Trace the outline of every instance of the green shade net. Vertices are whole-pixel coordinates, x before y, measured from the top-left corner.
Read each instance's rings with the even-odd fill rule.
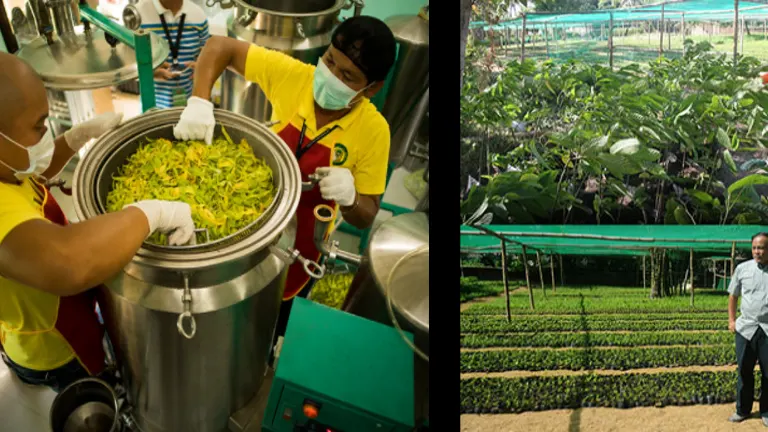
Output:
[[[694,226],[664,225],[526,225],[486,225],[485,228],[505,237],[507,251],[513,254],[522,252],[522,245],[526,246],[531,253],[538,251],[549,254],[571,255],[636,256],[648,255],[651,248],[661,248],[669,250],[688,251],[692,249],[695,253],[718,257],[729,256],[734,241],[738,251],[749,251],[751,247],[751,237],[758,232],[768,231],[768,227],[751,225],[732,225],[722,226],[706,225]],[[500,239],[479,229],[462,225],[461,230],[460,245],[462,252],[477,253],[491,253],[500,251],[501,245]]]

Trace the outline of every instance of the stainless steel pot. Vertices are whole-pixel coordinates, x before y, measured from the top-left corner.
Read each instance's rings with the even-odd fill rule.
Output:
[[[77,432],[82,431],[105,432],[119,432],[123,430],[123,424],[120,422],[118,400],[116,393],[106,382],[92,377],[74,382],[57,395],[52,404],[49,417],[51,432]]]
[[[275,200],[260,219],[232,236],[207,244],[175,247],[144,244],[123,271],[106,284],[103,308],[107,328],[114,343],[134,417],[141,431],[218,431],[226,429],[229,416],[248,402],[256,393],[265,374],[289,259],[298,256],[290,249],[295,239],[295,214],[302,188],[298,164],[285,143],[264,125],[234,113],[216,110],[217,136],[222,125],[235,142],[245,137],[258,157],[263,158],[272,169],[277,192]],[[78,217],[83,220],[105,213],[106,196],[110,189],[112,176],[147,136],[173,139],[172,128],[179,120],[182,108],[146,112],[99,139],[74,171],[73,196]]]
[[[322,235],[334,218],[331,208],[327,206],[318,206],[315,211],[316,220],[315,239],[318,248],[326,257],[326,265],[330,267],[336,259],[359,267],[348,298],[343,308],[347,312],[414,334],[415,347],[404,336],[403,343],[409,344],[415,353],[414,375],[415,387],[415,418],[418,423],[428,418],[429,398],[429,225],[426,213],[416,212],[393,217],[382,224],[371,236],[369,246],[364,257],[338,250],[338,243],[324,243]]]
[[[291,0],[287,1],[273,0],[208,0],[211,7],[219,1],[225,8],[234,7],[234,12],[228,23],[228,36],[285,53],[306,63],[315,65],[330,44],[332,32],[338,22],[338,17],[342,9],[355,8],[355,15],[359,15],[363,6],[362,0]],[[258,85],[245,81],[242,76],[227,70],[222,76],[222,108],[241,114],[263,122],[271,118],[271,106]]]

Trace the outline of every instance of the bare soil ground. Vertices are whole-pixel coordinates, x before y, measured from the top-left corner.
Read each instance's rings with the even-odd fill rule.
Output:
[[[645,407],[626,409],[600,408],[585,408],[573,410],[559,410],[532,412],[516,414],[479,415],[469,414],[461,415],[461,432],[514,432],[518,431],[555,432],[682,432],[692,431],[703,432],[745,432],[766,430],[757,414],[741,423],[737,424],[728,422],[727,418],[734,412],[735,404],[721,404],[663,408]],[[757,401],[752,409],[755,414],[758,410]]]
[[[488,303],[501,298],[506,297],[503,291],[498,295],[496,296],[482,297],[470,300],[460,305],[460,312],[466,311],[471,305],[481,303]],[[527,289],[524,287],[519,287],[514,289],[510,289],[510,295],[518,291]]]
[[[461,352],[503,351],[535,350],[556,351],[579,350],[611,350],[644,349],[682,348],[702,348],[720,346],[722,345],[705,344],[701,345],[681,345],[648,345],[626,346],[605,346],[583,347],[497,347],[471,348],[461,348]]]

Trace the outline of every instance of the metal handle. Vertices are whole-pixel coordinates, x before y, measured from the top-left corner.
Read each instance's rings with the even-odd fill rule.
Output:
[[[184,281],[184,290],[182,296],[182,301],[184,309],[184,312],[180,314],[177,320],[177,329],[181,335],[188,339],[194,338],[196,331],[196,322],[194,317],[191,312],[191,304],[192,300],[191,291],[189,287],[189,279],[188,274],[184,273],[183,275]],[[184,322],[185,318],[189,320],[191,332],[187,332],[184,326]]]
[[[344,9],[350,9],[354,4],[354,16],[358,16],[361,15],[362,10],[365,5],[363,0],[348,0],[347,4],[344,7]]]
[[[272,244],[270,247],[271,252],[276,255],[285,262],[290,265],[294,264],[297,260],[301,262],[306,273],[312,278],[317,279],[321,279],[325,274],[326,269],[324,265],[321,265],[314,261],[304,258],[297,249],[289,248],[285,250]]]
[[[296,21],[296,26],[295,24],[296,29],[296,33],[303,39],[307,38],[306,37],[303,27],[302,23],[298,21]]]

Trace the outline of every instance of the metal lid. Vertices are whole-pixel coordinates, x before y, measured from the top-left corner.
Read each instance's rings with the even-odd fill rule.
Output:
[[[405,42],[414,45],[422,45],[429,46],[429,22],[417,15],[401,15],[391,17],[385,21],[398,42]]]
[[[48,45],[44,37],[39,37],[18,51],[18,56],[39,73],[46,87],[58,90],[83,90],[107,87],[138,78],[138,72],[135,50],[120,42],[114,49],[106,42],[104,32],[98,29],[93,29],[90,35],[77,34],[65,39],[58,38],[53,45]],[[153,62],[153,68],[160,66],[165,60],[170,52],[167,42],[151,33]]]
[[[368,255],[372,275],[385,296],[389,292],[394,308],[412,324],[427,332],[429,331],[429,228],[427,216],[419,211],[394,217],[383,223],[371,237]]]

